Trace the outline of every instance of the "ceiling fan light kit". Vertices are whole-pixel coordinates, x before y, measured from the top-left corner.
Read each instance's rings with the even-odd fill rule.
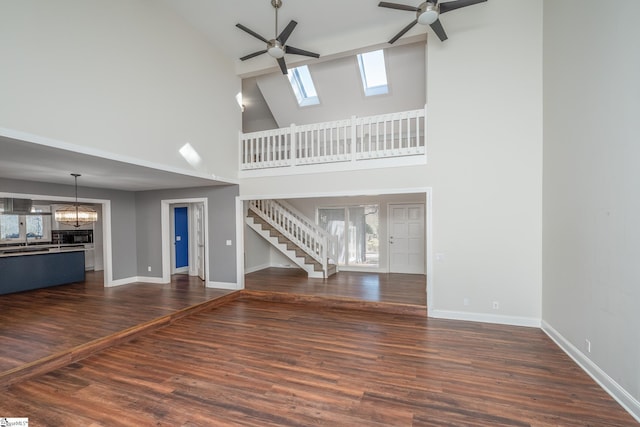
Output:
[[[438,6],[429,3],[424,4],[424,11],[420,12],[421,11],[417,12],[417,19],[419,24],[424,25],[431,25],[437,20],[439,15]]]
[[[285,53],[283,46],[276,40],[274,40],[269,43],[269,48],[267,49],[267,53],[274,58],[279,59],[279,58],[283,58]]]
[[[271,0],[271,4],[275,11],[275,38],[268,40],[259,34],[239,23],[235,26],[242,30],[265,43],[266,43],[266,49],[254,52],[240,58],[241,62],[247,60],[265,53],[277,60],[277,62],[283,74],[288,74],[287,66],[284,58],[285,54],[293,54],[311,57],[315,58],[319,58],[319,54],[296,48],[286,44],[287,41],[297,24],[293,19],[278,35],[278,11],[282,4],[282,0]]]

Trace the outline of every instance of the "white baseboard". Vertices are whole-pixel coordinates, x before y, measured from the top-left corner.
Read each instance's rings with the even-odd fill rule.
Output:
[[[498,315],[482,313],[466,312],[443,310],[428,310],[428,317],[453,320],[460,320],[509,325],[516,326],[535,327],[540,328],[541,322],[539,318],[534,318],[515,316]]]
[[[104,286],[107,287],[114,287],[139,282],[158,284],[163,284],[165,283],[161,277],[152,277],[138,276],[134,276],[128,278],[113,280]]]
[[[595,381],[609,394],[631,415],[640,423],[640,402],[636,399],[583,353],[563,336],[550,325],[543,320],[541,327],[544,332]]]
[[[230,290],[240,290],[241,288],[239,284],[238,283],[228,282],[219,282],[209,281],[206,285],[207,288],[223,289]]]
[[[245,269],[245,274],[247,274],[262,270],[273,266],[268,263],[266,264],[264,264],[247,268],[246,266]]]

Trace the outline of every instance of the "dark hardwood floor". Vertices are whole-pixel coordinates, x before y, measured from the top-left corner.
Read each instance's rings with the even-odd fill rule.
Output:
[[[359,300],[362,301],[404,304],[420,306],[426,310],[426,276],[411,274],[397,274],[354,272],[341,272],[326,279],[311,279],[307,277],[303,270],[284,268],[269,268],[245,275],[245,289],[259,291],[264,291],[302,295],[327,296]]]
[[[426,318],[425,276],[342,272],[328,279],[309,279],[292,269],[269,269],[246,275],[246,291],[237,292],[206,289],[200,281],[177,275],[169,286],[141,283],[104,289],[100,273],[89,273],[87,282],[0,297],[0,417],[27,416],[33,426],[251,425],[440,426],[629,426],[638,424],[539,329]]]
[[[170,284],[163,285],[159,284],[139,283],[107,288],[103,286],[103,272],[87,272],[84,282],[0,296],[0,385],[15,378],[18,372],[36,368],[29,365],[59,356],[63,362],[73,356],[73,352],[90,351],[92,343],[99,348],[106,346],[116,338],[122,338],[124,334],[136,329],[146,329],[163,325],[176,317],[206,304],[231,292],[205,288],[204,283],[197,278],[191,278],[186,275],[174,275]],[[100,339],[106,339],[105,345],[101,346]]]
[[[230,425],[257,426],[587,426],[632,426],[637,423],[538,329],[445,320],[373,312],[335,310],[314,306],[239,299],[210,310],[177,320],[173,324],[50,373],[12,385],[1,395],[0,412],[3,416],[28,416],[32,426],[214,426]]]

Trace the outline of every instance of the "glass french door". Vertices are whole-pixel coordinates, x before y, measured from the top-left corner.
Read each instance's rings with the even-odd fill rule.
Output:
[[[378,227],[378,205],[363,205],[357,206],[318,208],[318,225],[332,235],[338,237],[338,264],[342,266],[362,266],[377,267],[379,258]]]

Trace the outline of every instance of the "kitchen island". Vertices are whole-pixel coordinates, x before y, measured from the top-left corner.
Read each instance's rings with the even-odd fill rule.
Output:
[[[63,247],[59,246],[23,247],[0,248],[0,295],[83,281],[85,280],[85,255],[83,246]]]

